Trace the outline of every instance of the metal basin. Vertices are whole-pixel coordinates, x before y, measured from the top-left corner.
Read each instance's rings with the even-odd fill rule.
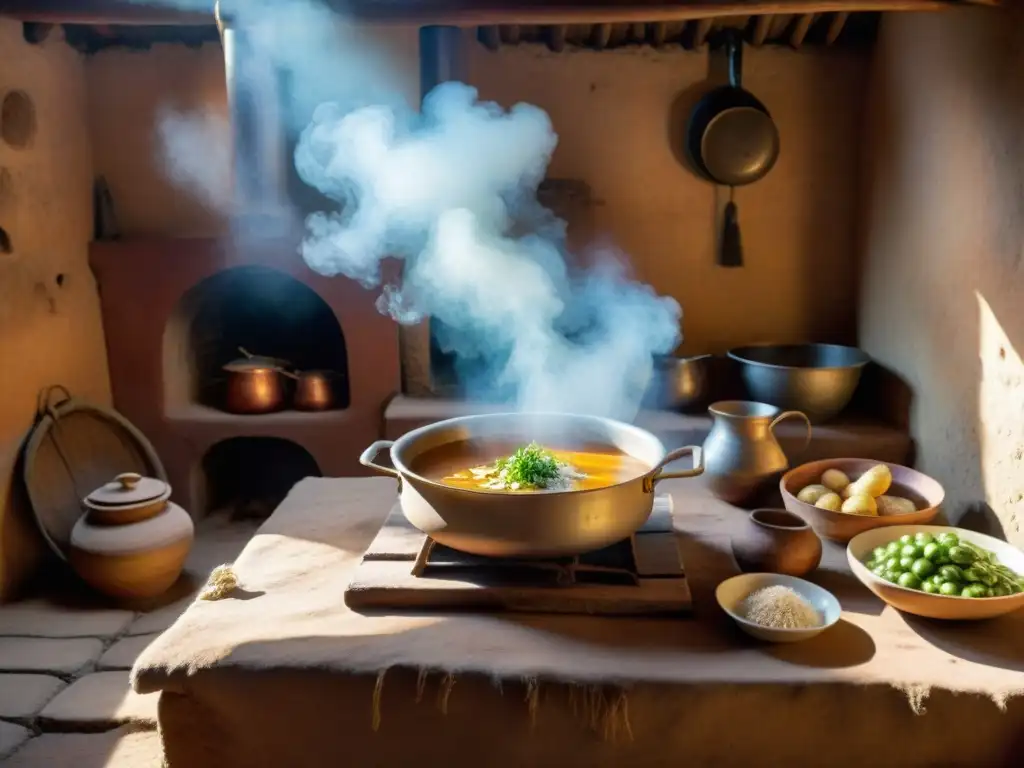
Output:
[[[739,362],[742,378],[753,399],[785,409],[803,411],[814,424],[827,421],[841,412],[850,401],[860,380],[863,368],[870,360],[867,354],[857,348],[824,344],[772,345],[742,347],[729,351],[729,357]]]
[[[656,357],[652,382],[646,403],[649,407],[683,411],[703,410],[711,401],[710,392],[712,356],[708,354],[695,357],[681,358],[667,355]]]
[[[609,419],[579,415],[506,413],[461,417],[432,424],[409,432],[396,441],[377,440],[360,457],[361,464],[400,478],[400,502],[408,521],[439,543],[472,554],[496,557],[542,557],[575,555],[599,549],[628,537],[643,525],[652,510],[656,482],[663,479],[693,477],[702,474],[699,446],[688,446],[669,452],[655,436],[639,428]],[[424,452],[447,444],[470,441],[479,444],[535,441],[550,448],[598,450],[605,448],[622,452],[640,461],[648,469],[634,478],[606,487],[577,491],[542,491],[527,493],[508,493],[451,487],[419,475],[410,468]],[[688,455],[695,456],[693,469],[669,472],[663,468],[672,461]],[[392,468],[375,463],[374,459],[381,450],[389,450]]]

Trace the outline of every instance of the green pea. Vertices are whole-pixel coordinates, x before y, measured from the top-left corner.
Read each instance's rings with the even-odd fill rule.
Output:
[[[1008,596],[1009,592],[1007,588],[1001,585],[998,585],[992,588],[993,596],[997,597],[1001,597]]]
[[[886,552],[890,557],[898,555],[903,545],[898,541],[894,541],[889,543],[886,547]]]
[[[959,538],[955,533],[949,532],[944,532],[938,536],[938,541],[947,547],[953,547],[959,545]]]
[[[957,565],[946,565],[939,568],[939,573],[945,581],[963,581],[965,580],[963,572]]]
[[[900,557],[899,563],[901,570],[907,571],[911,569],[913,565],[916,561],[914,557],[905,557]]]
[[[954,564],[963,565],[970,565],[975,561],[976,557],[972,551],[962,546],[953,546],[948,550],[948,555]]]
[[[986,596],[987,589],[988,588],[981,584],[970,584],[962,589],[961,594],[962,597],[973,598],[978,598]]]
[[[927,579],[937,587],[941,586],[942,583],[947,580],[940,574],[935,574]]]
[[[911,564],[910,569],[914,574],[923,579],[932,574],[935,570],[935,566],[929,559],[921,558]]]
[[[898,570],[900,567],[900,560],[895,557],[890,557],[885,564],[887,570],[894,571]]]
[[[887,569],[884,564],[879,564],[870,569],[873,574],[883,579]]]
[[[936,584],[931,581],[927,581],[922,583],[921,589],[925,592],[931,594],[938,594],[940,588]]]
[[[941,545],[933,541],[924,545],[923,552],[924,557],[933,562],[939,558],[945,553]]]
[[[902,547],[899,554],[903,557],[909,557],[916,559],[923,554],[922,548],[914,544],[907,544]]]
[[[948,557],[948,552],[944,552],[938,557],[933,561],[938,565],[947,565],[952,564],[952,560]]]
[[[919,577],[912,573],[902,573],[899,577],[897,581],[898,584],[903,587],[913,589],[919,589],[921,586],[921,581]]]
[[[902,574],[901,572],[887,569],[883,578],[890,582],[896,583]]]
[[[905,534],[898,539],[899,543],[903,545],[912,544],[914,541],[914,536],[910,534]]]
[[[885,547],[878,547],[873,550],[872,555],[872,559],[876,561],[882,561],[888,557],[887,550]]]
[[[961,588],[959,584],[955,582],[948,581],[942,583],[939,588],[940,595],[954,596],[960,594]]]
[[[935,537],[931,534],[926,532],[918,532],[914,537],[915,542],[922,547],[926,545],[935,541]]]

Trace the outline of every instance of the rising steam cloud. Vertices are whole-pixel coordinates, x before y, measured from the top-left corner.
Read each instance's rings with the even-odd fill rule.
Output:
[[[301,91],[289,111],[294,123],[304,122],[294,158],[300,178],[338,204],[336,209],[309,215],[301,254],[310,267],[321,274],[346,276],[380,292],[378,307],[402,324],[429,318],[440,321],[442,346],[456,355],[461,373],[474,396],[516,404],[519,409],[586,413],[631,420],[637,411],[652,368],[652,355],[670,352],[679,341],[679,304],[630,279],[623,256],[607,248],[587,260],[593,265],[583,272],[571,268],[564,252],[564,225],[538,203],[536,194],[558,140],[545,112],[523,103],[508,109],[479,101],[475,89],[456,82],[437,87],[425,98],[419,114],[405,103],[378,54],[343,43],[332,46],[325,39],[322,8],[294,1],[246,13],[246,22],[263,29],[262,47],[297,83],[334,82],[339,92],[313,110],[310,90]],[[381,285],[381,262],[391,256],[405,261],[400,285]],[[274,23],[286,7],[287,25]]]

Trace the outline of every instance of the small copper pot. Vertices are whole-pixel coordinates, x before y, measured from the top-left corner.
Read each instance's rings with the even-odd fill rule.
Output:
[[[249,356],[245,359],[237,360],[224,366],[224,370],[228,373],[225,401],[225,409],[229,412],[239,414],[258,414],[272,412],[280,409],[284,402],[285,394],[279,362],[270,358]]]
[[[329,371],[310,370],[284,374],[296,380],[292,406],[297,410],[308,411],[320,411],[333,409],[335,402],[333,386],[334,373]]]

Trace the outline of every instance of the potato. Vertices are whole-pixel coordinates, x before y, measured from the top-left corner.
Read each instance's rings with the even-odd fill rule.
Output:
[[[876,498],[888,490],[892,481],[892,476],[888,466],[880,464],[872,467],[850,484],[855,488],[851,491],[850,496],[863,494]]]
[[[881,495],[876,500],[879,515],[891,515],[908,514],[917,511],[916,503],[904,497],[885,495]]]
[[[845,500],[849,498],[857,492],[857,487],[854,483],[850,483],[839,492],[841,499]]]
[[[814,506],[820,508],[836,512],[840,511],[843,503],[839,495],[833,492],[828,492],[820,497],[815,503]]]
[[[798,492],[797,497],[800,501],[810,504],[815,504],[821,496],[830,493],[830,489],[820,484],[813,484],[805,487]]]
[[[879,513],[875,499],[866,494],[856,494],[850,496],[847,500],[842,503],[841,510],[844,513],[867,516],[875,516]]]
[[[850,479],[845,473],[837,469],[828,469],[821,475],[821,484],[825,486],[830,490],[838,493],[850,484]]]

